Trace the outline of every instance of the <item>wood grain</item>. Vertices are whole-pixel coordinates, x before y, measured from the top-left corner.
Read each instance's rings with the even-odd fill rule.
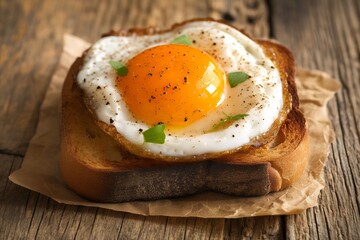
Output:
[[[329,104],[329,112],[336,135],[336,140],[332,145],[330,154],[325,171],[326,186],[319,199],[320,206],[309,210],[300,215],[286,217],[286,236],[292,239],[305,238],[309,236],[320,239],[360,239],[360,232],[358,228],[360,224],[360,193],[359,189],[360,177],[360,166],[358,162],[360,155],[359,135],[360,103],[358,96],[360,89],[359,63],[360,51],[360,41],[359,1],[300,1],[283,1],[271,4],[273,33],[277,39],[287,44],[293,51],[299,66],[320,69],[329,73],[341,82],[343,88]]]
[[[360,171],[358,161],[360,154],[359,137],[360,101],[357,96],[360,89],[359,72],[359,44],[360,40],[359,23],[360,3],[356,0],[287,1],[283,0],[226,0],[186,1],[145,0],[67,1],[35,0],[27,1],[16,0],[12,1],[0,1],[0,203],[0,239],[154,239],[260,239],[360,239],[360,213],[360,194],[359,189]],[[309,210],[302,214],[285,217],[276,216],[239,219],[219,219],[147,217],[101,209],[59,204],[44,196],[17,186],[8,181],[9,173],[19,168],[31,137],[35,132],[40,106],[51,77],[58,62],[64,33],[71,33],[92,42],[109,29],[152,26],[166,28],[177,22],[195,17],[212,17],[226,20],[258,37],[274,37],[288,46],[294,52],[298,65],[325,70],[341,81],[343,89],[329,105],[329,111],[336,135],[325,172],[326,187],[319,199],[320,206]]]

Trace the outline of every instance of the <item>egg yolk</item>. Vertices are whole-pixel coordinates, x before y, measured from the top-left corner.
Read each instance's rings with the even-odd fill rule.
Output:
[[[203,117],[210,111],[214,109],[221,101],[224,90],[224,83],[225,75],[221,68],[217,64],[216,60],[209,55],[193,47],[177,44],[169,44],[154,47],[144,51],[132,58],[126,65],[128,69],[128,73],[125,77],[118,76],[117,81],[117,85],[128,107],[135,118],[144,122],[150,125],[156,124],[160,122],[172,127],[183,127]]]

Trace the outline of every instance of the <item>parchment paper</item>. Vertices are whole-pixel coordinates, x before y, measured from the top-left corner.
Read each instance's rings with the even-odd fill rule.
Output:
[[[293,186],[283,191],[260,197],[247,198],[237,197],[211,192],[207,192],[181,198],[153,201],[138,201],[126,203],[110,204],[91,202],[80,197],[67,188],[60,173],[58,164],[59,160],[59,116],[60,96],[62,85],[68,70],[76,57],[80,56],[90,44],[72,35],[65,35],[63,51],[59,65],[52,79],[41,107],[40,117],[36,133],[32,139],[29,146],[21,168],[10,175],[10,180],[19,185],[45,195],[61,203],[104,208],[145,215],[155,215],[185,217],[193,216],[207,218],[236,218],[253,216],[291,214],[300,213],[306,209],[317,205],[317,200],[320,190],[324,187],[323,170],[329,150],[329,146],[334,136],[327,113],[326,104],[340,87],[338,82],[325,73],[318,71],[301,69],[297,69],[297,78],[298,90],[302,108],[308,123],[310,135],[310,160],[306,170],[300,180]]]

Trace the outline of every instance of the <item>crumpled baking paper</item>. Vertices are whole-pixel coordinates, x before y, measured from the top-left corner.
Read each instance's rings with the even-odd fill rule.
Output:
[[[59,118],[60,96],[62,85],[68,70],[74,61],[90,44],[81,39],[71,35],[64,35],[64,46],[59,65],[52,79],[41,107],[39,122],[36,132],[30,143],[21,167],[10,175],[10,180],[19,185],[45,195],[61,203],[103,208],[145,215],[171,216],[182,217],[223,218],[237,218],[254,216],[295,214],[317,205],[317,201],[320,190],[324,187],[323,170],[326,162],[330,144],[335,137],[328,117],[326,104],[340,88],[340,84],[325,73],[313,70],[297,69],[297,85],[302,109],[307,120],[310,134],[310,159],[306,170],[300,180],[292,186],[280,192],[272,193],[264,196],[247,198],[231,196],[212,192],[206,192],[180,198],[151,201],[137,201],[125,203],[102,203],[92,202],[82,198],[67,188],[59,170]]]

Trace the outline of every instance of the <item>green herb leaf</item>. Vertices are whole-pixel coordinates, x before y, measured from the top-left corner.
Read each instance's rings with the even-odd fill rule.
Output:
[[[235,120],[233,121],[238,120],[247,116],[249,115],[247,114],[237,114],[239,115],[231,116],[227,116],[227,119],[230,120]]]
[[[128,69],[122,62],[114,61],[111,60],[109,63],[110,63],[112,67],[119,76],[126,76],[128,72]]]
[[[165,125],[163,124],[159,124],[155,126],[151,128],[150,128],[143,132],[144,140],[144,142],[148,142],[152,143],[163,144],[165,141],[165,132],[164,134]]]
[[[228,73],[228,80],[231,87],[232,88],[236,87],[239,84],[245,81],[250,77],[249,75],[245,73],[240,71],[241,72],[234,72]]]
[[[228,124],[234,121],[238,120],[242,118],[244,118],[249,115],[247,114],[238,114],[233,116],[227,115],[227,114],[223,112],[223,113],[226,117],[222,119],[221,119],[219,123],[213,125],[212,130],[211,128],[210,132],[214,131],[220,127],[226,125],[224,124]]]
[[[169,42],[172,44],[181,44],[189,46],[192,45],[192,42],[190,38],[186,35],[182,35]]]

